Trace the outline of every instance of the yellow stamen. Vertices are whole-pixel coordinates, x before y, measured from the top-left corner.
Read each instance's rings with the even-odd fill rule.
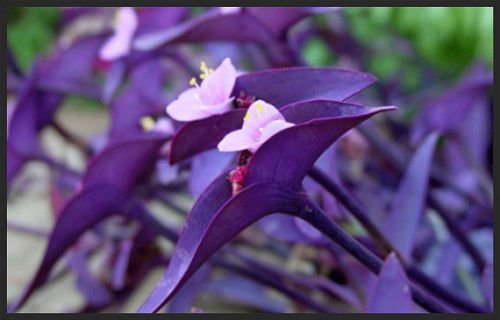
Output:
[[[260,113],[264,113],[264,109],[262,105],[259,103],[256,104],[257,112]]]
[[[155,121],[152,117],[148,116],[144,116],[146,117],[142,117],[140,121],[141,127],[146,131],[152,131],[155,125]]]
[[[200,71],[205,72],[206,72],[207,68],[207,66],[205,62],[203,60],[200,64]]]
[[[209,68],[207,69],[208,73],[210,73],[214,72],[214,69],[213,68]]]
[[[207,74],[204,73],[200,74],[200,79],[203,79],[201,80],[205,79],[206,75]]]
[[[189,83],[191,86],[195,86],[197,82],[195,77],[194,77],[190,79]]]
[[[243,119],[245,121],[249,120],[250,116],[250,114],[251,113],[247,112]]]

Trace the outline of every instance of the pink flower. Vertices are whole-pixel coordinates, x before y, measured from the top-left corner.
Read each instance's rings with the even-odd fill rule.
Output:
[[[218,145],[219,151],[224,152],[240,151],[248,149],[252,152],[254,152],[266,141],[275,134],[294,125],[294,124],[286,121],[281,113],[273,106],[261,100],[256,100],[249,108],[244,118],[243,127],[226,135]]]
[[[114,23],[114,35],[108,39],[99,52],[99,57],[103,60],[108,61],[117,59],[126,55],[130,52],[132,39],[137,28],[138,24],[138,19],[134,9],[130,7],[124,7],[119,9],[116,15]]]
[[[201,85],[197,85],[196,78],[192,78],[190,82],[194,87],[187,90],[182,93],[179,98],[167,106],[166,112],[174,119],[180,121],[191,121],[206,118],[214,115],[223,113],[230,110],[232,102],[234,98],[230,96],[236,80],[237,73],[229,58],[226,58],[216,70],[209,69],[203,61],[200,68],[202,72],[200,76],[202,80]]]

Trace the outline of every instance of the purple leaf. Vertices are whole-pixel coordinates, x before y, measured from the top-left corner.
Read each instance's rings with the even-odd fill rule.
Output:
[[[90,161],[86,172],[83,178],[83,183],[85,187],[89,187],[101,184],[110,184],[125,190],[129,190],[142,178],[154,168],[160,148],[166,142],[168,137],[165,134],[153,132],[111,143],[100,153]]]
[[[111,302],[113,298],[112,294],[107,287],[94,276],[89,269],[87,255],[83,248],[75,248],[71,253],[69,260],[69,264],[70,266],[76,274],[76,283],[79,290],[83,294],[89,305],[95,308],[99,308],[107,305]]]
[[[212,293],[222,297],[226,301],[228,300],[232,303],[240,304],[247,307],[256,308],[263,312],[282,313],[286,312],[290,306],[286,301],[279,300],[272,296],[266,288],[260,284],[237,275],[228,275],[223,278],[215,280],[207,284],[206,289],[209,293]]]
[[[198,198],[210,183],[218,176],[227,169],[230,164],[234,159],[234,155],[230,153],[222,153],[216,150],[209,150],[194,157],[191,166],[189,181],[189,189],[194,198]]]
[[[249,7],[243,9],[256,16],[256,18],[264,24],[272,33],[276,37],[281,39],[286,37],[289,28],[296,23],[310,15],[333,10],[333,8],[300,7],[299,7]]]
[[[287,106],[281,110],[287,121],[298,124],[280,132],[273,136],[257,150],[250,160],[245,178],[245,184],[251,184],[262,181],[273,181],[294,188],[299,188],[304,177],[321,154],[334,142],[350,129],[372,116],[380,112],[394,110],[394,107],[367,108],[362,106],[327,100],[316,100]]]
[[[401,255],[406,259],[410,258],[412,247],[419,222],[426,203],[426,197],[431,166],[438,135],[436,134],[430,134],[424,141],[411,160],[402,178],[396,194],[393,200],[391,209],[385,221],[383,229],[387,238]]]
[[[136,32],[136,36],[147,34],[161,30],[167,29],[177,24],[187,16],[189,8],[185,7],[143,7],[138,12],[138,18],[139,22],[137,31]]]
[[[205,265],[195,272],[194,274],[179,291],[175,294],[170,303],[168,307],[167,312],[172,313],[186,313],[190,311],[196,300],[196,299],[205,283],[207,280],[210,270],[209,266]]]
[[[426,105],[415,121],[412,129],[411,140],[414,144],[419,142],[429,133],[433,131],[438,131],[444,133],[448,133],[452,130],[461,130],[463,123],[468,116],[476,100],[487,93],[493,82],[493,73],[480,63],[472,67],[459,83],[455,85],[440,96]]]
[[[376,81],[374,77],[368,74],[355,71],[332,68],[317,68],[298,67],[294,68],[273,69],[265,71],[249,73],[238,77],[232,95],[238,97],[241,91],[270,103],[280,109],[288,104],[301,102],[305,100],[320,99],[344,100],[361,91]],[[187,123],[174,136],[171,149],[170,162],[173,164],[188,158],[198,153],[215,147],[226,134],[241,127],[246,110],[237,109],[220,115]],[[335,82],[335,86],[330,85]]]
[[[38,86],[43,89],[62,93],[82,95],[97,98],[99,98],[101,90],[94,76],[94,65],[97,60],[98,51],[105,40],[106,35],[99,35],[95,36],[88,36],[77,40],[67,49],[60,49],[41,64],[41,73],[43,76],[38,79]]]
[[[139,50],[151,50],[166,45],[182,43],[192,43],[214,41],[224,41],[253,42],[265,44],[273,41],[271,34],[267,28],[252,15],[244,13],[221,14],[220,12],[214,11],[202,15],[198,17],[166,30],[141,36],[136,39],[133,44],[134,49]]]
[[[160,59],[154,59],[142,63],[135,67],[131,72],[130,81],[117,97],[113,101],[111,105],[111,115],[112,119],[111,128],[111,138],[122,136],[124,134],[138,133],[143,131],[140,125],[140,119],[144,116],[160,114],[164,112],[166,104],[163,93],[163,83],[165,79],[165,74]]]
[[[201,152],[214,148],[221,139],[228,133],[241,127],[246,110],[242,109],[232,110],[223,114],[187,123],[176,132],[172,139],[169,160],[172,165],[193,156]]]
[[[265,143],[251,158],[245,180],[245,187],[233,197],[230,183],[227,180],[227,173],[222,174],[212,183],[198,199],[188,216],[183,230],[179,238],[170,263],[163,277],[141,308],[139,312],[152,312],[157,311],[210,256],[244,229],[266,215],[278,212],[292,214],[296,214],[303,205],[303,194],[294,192],[290,187],[300,190],[300,183],[315,161],[339,136],[357,124],[380,111],[393,109],[393,107],[370,110],[365,107],[329,101],[314,101],[319,105],[309,108],[302,108],[290,105],[288,114],[298,122],[307,121],[278,133]],[[277,174],[269,173],[268,170],[275,170]],[[309,121],[312,117],[320,117],[315,120]]]
[[[365,308],[365,312],[372,313],[412,313],[414,310],[414,304],[412,300],[409,284],[409,281],[402,267],[395,254],[391,253],[385,261],[374,288],[368,300]]]
[[[289,67],[291,68],[272,69],[244,74],[238,77],[233,92],[233,96],[238,96],[241,91],[267,102],[279,108],[289,104],[305,100],[320,99],[325,99],[343,101],[361,91],[375,82],[376,78],[369,74],[351,70],[334,68]]]
[[[265,217],[258,221],[259,225],[264,232],[270,236],[279,240],[294,243],[299,243],[322,244],[329,242],[321,236],[321,234],[312,227],[308,225],[307,227],[310,228],[319,233],[318,237],[316,233],[310,234],[300,228],[298,223],[308,224],[298,218],[282,214],[273,214],[273,215]]]

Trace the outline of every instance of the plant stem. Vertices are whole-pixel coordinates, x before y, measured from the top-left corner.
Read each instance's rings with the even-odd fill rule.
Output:
[[[377,275],[382,269],[383,261],[356,240],[340,227],[329,219],[315,204],[306,199],[303,208],[298,214],[304,219],[320,230],[343,248],[350,253],[372,272]],[[428,311],[441,313],[450,312],[450,310],[439,302],[425,293],[420,289],[411,283],[410,286],[413,300],[418,304]]]
[[[423,273],[413,266],[409,266],[407,269],[409,276],[421,284],[427,289],[446,301],[462,309],[474,312],[489,312],[484,307],[474,304],[463,298],[456,295],[438,284]],[[345,193],[330,179],[318,169],[313,167],[309,174],[313,179],[319,183],[334,196],[348,209],[353,213],[356,212],[356,217],[359,216],[364,217],[358,221],[362,223],[365,221],[370,221],[367,214],[364,211],[358,204]],[[378,240],[388,246],[389,252],[394,251],[401,258],[397,251],[393,249],[389,242],[385,240],[383,235],[377,230],[377,234],[382,237]],[[371,259],[361,256],[362,261],[373,263]],[[404,265],[408,265],[408,263],[402,260]],[[373,222],[369,226],[374,227]],[[367,232],[372,229],[367,228]],[[373,271],[377,269],[370,268]],[[372,255],[378,259],[373,253]]]
[[[409,158],[398,146],[382,136],[370,123],[365,123],[357,127],[357,128],[362,135],[401,172],[404,170]],[[445,185],[452,191],[465,199],[469,202],[472,202],[481,205],[484,203],[476,196],[465,191],[448,178],[434,165],[431,170],[430,183],[434,186]]]
[[[92,149],[81,139],[70,132],[64,128],[55,120],[51,121],[51,126],[63,137],[70,142],[74,144],[81,150],[86,154],[88,155],[92,154]]]

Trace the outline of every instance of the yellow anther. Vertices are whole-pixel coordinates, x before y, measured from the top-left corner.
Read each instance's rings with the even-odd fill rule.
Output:
[[[205,72],[206,72],[207,68],[207,66],[205,62],[203,60],[200,64],[200,71]]]
[[[195,77],[194,77],[190,79],[189,83],[191,86],[195,86],[197,82]]]
[[[144,116],[146,117],[142,117],[140,121],[141,127],[146,131],[152,131],[155,125],[155,121],[152,117],[148,116]]]
[[[214,69],[213,68],[209,68],[207,69],[208,73],[210,73],[214,72]]]
[[[247,112],[243,119],[245,121],[247,121],[250,117],[250,113],[248,112]]]
[[[260,113],[264,113],[264,109],[262,105],[259,103],[257,103],[256,106],[257,112]]]
[[[203,79],[201,80],[205,79],[206,75],[207,74],[204,73],[200,74],[200,79]]]

